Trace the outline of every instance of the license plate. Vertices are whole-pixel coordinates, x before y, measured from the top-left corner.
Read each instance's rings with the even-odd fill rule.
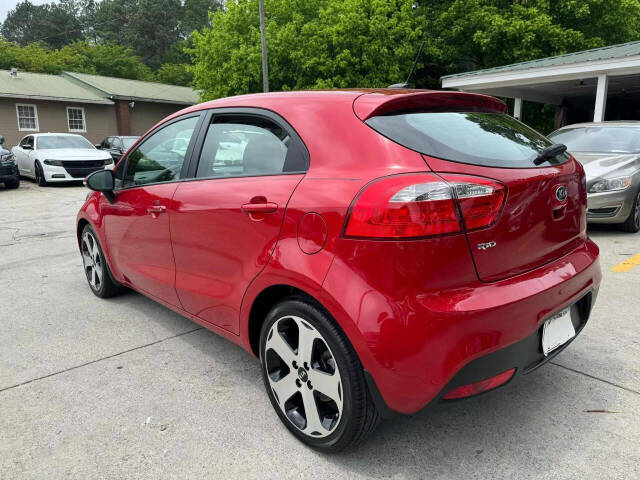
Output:
[[[542,339],[542,347],[544,355],[546,356],[554,350],[563,345],[575,336],[575,330],[571,318],[571,309],[568,308],[546,320],[543,326]]]

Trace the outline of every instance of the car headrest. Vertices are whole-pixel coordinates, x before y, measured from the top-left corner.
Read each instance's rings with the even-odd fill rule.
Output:
[[[243,155],[243,172],[248,175],[282,173],[285,160],[285,154],[277,137],[268,135],[258,135],[252,136],[245,148]]]

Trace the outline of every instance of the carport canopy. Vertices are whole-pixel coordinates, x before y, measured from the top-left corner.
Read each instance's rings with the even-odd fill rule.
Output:
[[[522,118],[522,101],[530,101],[556,105],[556,128],[565,123],[566,109],[569,101],[581,107],[596,122],[604,121],[607,113],[607,101],[614,99],[621,100],[620,104],[624,104],[624,112],[612,112],[608,117],[618,119],[622,116],[633,117],[623,119],[640,119],[640,41],[626,43],[487,69],[451,75],[442,77],[442,87],[514,99],[514,108],[513,115],[517,118]],[[637,109],[628,109],[629,103],[637,102]]]

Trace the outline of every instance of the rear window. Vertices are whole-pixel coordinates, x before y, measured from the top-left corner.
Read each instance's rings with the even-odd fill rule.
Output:
[[[535,167],[533,162],[541,151],[552,144],[548,139],[512,117],[502,114],[474,112],[406,112],[369,118],[366,122],[370,127],[392,140],[408,148],[430,156],[462,163],[484,166],[511,168],[528,168]],[[548,160],[543,166],[561,164],[568,160],[568,155],[562,154]]]
[[[569,151],[582,152],[607,153],[640,153],[640,128],[628,127],[591,126],[589,127],[567,128],[554,132],[549,136],[555,142],[565,144]]]

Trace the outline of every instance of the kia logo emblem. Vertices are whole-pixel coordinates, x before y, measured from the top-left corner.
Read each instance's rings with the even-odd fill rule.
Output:
[[[555,195],[558,201],[563,202],[567,200],[568,193],[567,195],[567,190],[565,186],[558,186],[555,191]]]

